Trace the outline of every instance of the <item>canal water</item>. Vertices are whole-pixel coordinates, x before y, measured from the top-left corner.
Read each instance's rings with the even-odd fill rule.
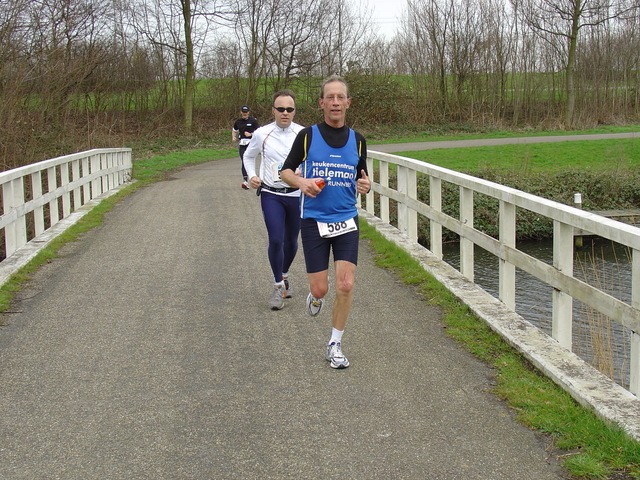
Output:
[[[629,375],[630,331],[616,322],[574,299],[573,311],[573,352],[624,387],[628,389]],[[575,249],[574,276],[598,288],[623,301],[630,303],[631,295],[631,254],[628,248],[601,238],[583,237],[583,247]],[[551,336],[552,304],[552,288],[534,277],[516,268],[516,312]],[[498,258],[476,246],[474,254],[474,282],[498,299]],[[535,242],[529,241],[516,244],[518,249],[548,264],[552,264],[553,248],[551,241]],[[459,243],[443,245],[443,259],[459,271]]]

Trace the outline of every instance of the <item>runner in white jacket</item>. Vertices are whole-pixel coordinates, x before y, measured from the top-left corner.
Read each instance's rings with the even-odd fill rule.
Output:
[[[256,130],[244,154],[243,161],[251,187],[258,190],[261,200],[263,215],[269,238],[268,256],[274,278],[274,289],[270,302],[270,308],[275,311],[284,307],[284,298],[291,298],[292,291],[288,277],[288,271],[296,255],[298,248],[298,238],[300,227],[299,190],[288,185],[280,179],[280,171],[285,160],[298,133],[304,127],[292,122],[295,115],[295,94],[288,89],[274,93],[272,111],[275,121]],[[259,154],[261,158],[260,173],[256,173],[256,161]]]

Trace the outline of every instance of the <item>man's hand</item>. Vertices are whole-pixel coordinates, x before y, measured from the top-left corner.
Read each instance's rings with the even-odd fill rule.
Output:
[[[298,188],[303,194],[312,198],[315,198],[322,190],[315,182],[319,178],[305,178],[289,169],[281,170],[280,174],[283,181],[293,188]]]
[[[253,176],[250,180],[250,184],[252,188],[257,189],[261,184],[262,183],[260,178],[257,176]]]
[[[325,180],[320,177],[317,178],[306,179],[304,178],[300,178],[300,189],[303,194],[309,197],[314,198],[322,192],[322,188],[318,185],[317,180]]]
[[[364,169],[362,169],[361,172],[361,176],[357,181],[356,183],[357,193],[361,194],[365,194],[369,192],[371,187],[371,183]]]

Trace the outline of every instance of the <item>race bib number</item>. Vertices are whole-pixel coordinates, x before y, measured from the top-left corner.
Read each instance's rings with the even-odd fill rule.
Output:
[[[275,163],[271,165],[271,178],[273,182],[277,182],[282,180],[281,179],[280,174],[283,163]]]
[[[341,222],[329,223],[317,222],[319,231],[321,237],[326,238],[335,237],[352,231],[356,231],[358,228],[353,218]]]

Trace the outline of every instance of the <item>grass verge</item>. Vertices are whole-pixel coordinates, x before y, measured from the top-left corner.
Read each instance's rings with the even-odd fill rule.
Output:
[[[368,239],[374,252],[376,265],[393,271],[406,284],[417,288],[428,302],[441,308],[447,334],[465,347],[472,353],[495,369],[497,384],[494,392],[509,404],[517,413],[519,421],[531,428],[550,435],[561,454],[562,463],[574,478],[589,479],[640,479],[640,444],[629,437],[621,428],[607,424],[592,413],[579,405],[563,390],[549,379],[540,374],[532,366],[485,323],[476,316],[405,251],[383,237],[374,228],[365,222],[361,222],[361,237]]]

